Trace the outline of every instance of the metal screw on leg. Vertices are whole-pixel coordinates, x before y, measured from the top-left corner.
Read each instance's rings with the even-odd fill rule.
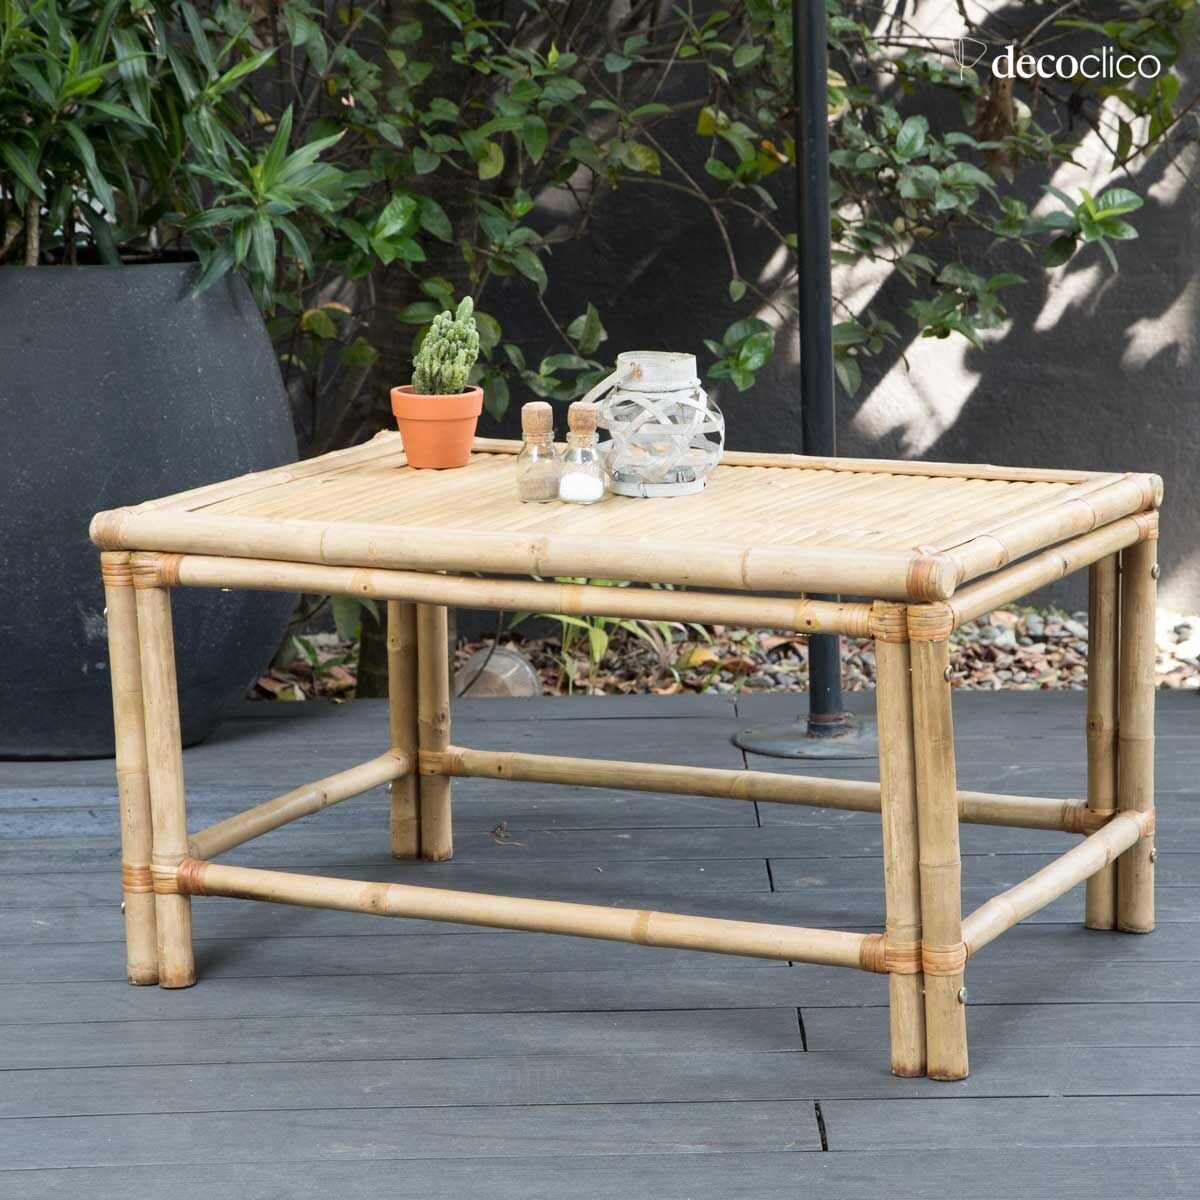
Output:
[[[946,682],[951,682],[953,675],[953,670],[951,666],[947,665],[943,673],[943,677]]]
[[[968,991],[966,987],[961,987],[958,992],[957,995],[958,1002],[965,1005],[968,999]]]

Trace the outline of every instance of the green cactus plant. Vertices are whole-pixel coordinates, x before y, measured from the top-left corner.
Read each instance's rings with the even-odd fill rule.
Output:
[[[469,375],[478,357],[479,341],[471,297],[466,297],[460,303],[455,314],[445,311],[434,318],[414,359],[413,392],[422,395],[448,395],[460,393],[467,388]]]

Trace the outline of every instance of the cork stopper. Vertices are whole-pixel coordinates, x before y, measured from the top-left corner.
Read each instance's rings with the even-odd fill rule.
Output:
[[[598,429],[598,412],[595,404],[583,401],[578,401],[571,404],[568,411],[568,425],[571,432],[580,434],[593,433]]]
[[[553,433],[553,410],[551,405],[544,401],[533,401],[523,405],[521,411],[521,422],[522,430],[526,437],[532,436],[539,437]]]

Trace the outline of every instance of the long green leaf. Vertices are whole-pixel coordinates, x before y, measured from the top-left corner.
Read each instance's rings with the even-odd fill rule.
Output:
[[[13,141],[0,141],[0,155],[23,185],[37,196],[39,200],[45,200],[46,192],[38,176],[35,163]]]
[[[52,109],[55,105],[57,96],[57,88],[53,86],[36,66],[22,58],[13,58],[9,64],[12,70],[24,80],[43,103]]]
[[[251,216],[255,213],[251,207],[243,205],[228,205],[208,210],[191,218],[186,223],[186,227],[190,230],[201,230],[231,223]]]
[[[236,223],[233,230],[233,249],[235,265],[240,266],[245,260],[250,250],[253,220],[249,218]]]
[[[290,104],[278,122],[277,130],[263,162],[262,173],[262,186],[264,191],[269,190],[287,157],[288,146],[290,141],[293,121],[293,109]]]
[[[291,246],[294,252],[308,274],[312,275],[314,269],[310,251],[300,231],[294,223],[284,216],[275,216],[274,221],[276,228],[280,230]]]
[[[91,232],[92,238],[102,262],[108,265],[117,265],[120,261],[119,253],[111,226],[104,216],[88,206],[82,206],[82,212]]]
[[[107,0],[98,19],[94,24],[89,40],[88,65],[94,67],[102,58],[107,47],[113,23],[122,0]]]
[[[189,31],[196,52],[207,72],[210,79],[217,75],[217,67],[201,19],[193,6],[189,3],[181,3],[180,8]]]
[[[75,149],[76,156],[81,164],[94,196],[108,213],[116,215],[116,202],[111,186],[98,165],[94,148],[83,130],[76,124],[66,124],[64,128]]]
[[[247,191],[236,178],[227,172],[215,168],[192,164],[186,164],[187,172],[224,184],[232,189],[236,190],[239,194],[246,195]]]
[[[299,148],[287,157],[275,180],[277,184],[293,181],[300,172],[314,164],[319,155],[339,141],[343,135],[344,131],[329,137],[318,139]]]
[[[144,127],[153,130],[154,125],[126,105],[117,102],[86,99],[82,106],[95,109],[119,121]]]
[[[240,80],[246,76],[258,70],[274,56],[275,48],[268,48],[239,62],[218,78],[207,90],[214,97],[222,95],[229,90]]]
[[[254,223],[252,241],[252,270],[268,289],[274,280],[275,260],[275,240],[270,218],[260,212]]]
[[[47,0],[44,6],[47,49],[53,55],[57,55],[61,47],[61,23],[56,0]]]
[[[199,89],[194,79],[186,58],[176,49],[164,24],[157,17],[155,23],[157,44],[164,48],[171,68],[171,72],[186,102],[190,105],[194,103],[199,94]]]
[[[204,266],[201,276],[191,294],[193,299],[217,282],[234,267],[234,257],[231,244],[227,241],[220,245],[210,254],[201,256]]]
[[[135,32],[127,29],[115,29],[112,33],[112,40],[117,53],[117,68],[119,76],[125,85],[131,104],[144,120],[149,120],[150,108],[149,71],[146,63],[147,55],[142,52]]]
[[[89,96],[101,89],[104,85],[107,72],[102,70],[88,72],[74,76],[67,76],[60,88],[57,99],[60,107],[66,102],[77,98]]]

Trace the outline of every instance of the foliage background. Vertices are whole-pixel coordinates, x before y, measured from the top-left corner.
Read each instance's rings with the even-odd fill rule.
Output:
[[[729,4],[340,0],[108,0],[0,0],[0,262],[71,262],[199,251],[211,276],[236,267],[249,277],[277,341],[303,444],[313,453],[353,442],[388,422],[386,387],[409,377],[412,346],[435,311],[469,292],[477,298],[486,357],[479,371],[494,418],[536,394],[567,401],[593,381],[618,349],[641,343],[697,350],[729,416],[733,444],[797,449],[790,5],[774,0]],[[1173,406],[1194,354],[1195,87],[1187,76],[1196,0],[987,0],[829,0],[837,342],[843,444],[853,452],[1073,462],[1167,469],[1157,458],[1200,453],[1195,426]],[[1111,46],[1159,56],[1166,69],[1157,81],[1061,80],[1010,87],[956,63],[953,38],[965,32],[991,46],[1057,53]],[[1151,452],[1129,463],[1130,442]]]
[[[112,257],[189,245],[203,256],[208,281],[235,267],[247,275],[273,329],[295,403],[301,435],[314,452],[358,439],[385,417],[385,385],[406,376],[411,342],[441,308],[470,291],[478,299],[486,360],[479,372],[493,417],[503,417],[514,393],[570,400],[603,372],[605,322],[615,304],[651,310],[663,296],[630,262],[622,296],[588,295],[578,313],[557,303],[557,248],[592,237],[604,213],[695,210],[709,218],[709,235],[692,250],[724,265],[720,322],[697,328],[712,376],[746,391],[773,354],[774,332],[795,314],[790,4],[764,0],[726,6],[370,0],[362,4],[221,0],[198,4],[3,0],[0,152],[12,173],[3,200],[27,225],[41,224],[40,258]],[[1080,39],[1156,56],[1167,68],[1159,78],[1038,84],[1027,97],[956,62],[952,39],[922,27],[904,5],[829,0],[835,258],[843,268],[872,264],[903,280],[911,290],[898,312],[857,308],[841,295],[835,349],[843,391],[859,392],[864,361],[918,334],[978,344],[1005,320],[1007,292],[1023,275],[991,269],[1000,242],[1032,256],[1025,268],[1059,267],[1078,253],[1103,254],[1115,271],[1114,245],[1136,238],[1137,164],[1154,147],[1176,156],[1191,137],[1193,104],[1175,68],[1197,22],[1194,2],[956,5],[959,29],[1023,52],[1073,49]],[[1069,160],[1089,131],[1102,138],[1119,180],[1098,196],[1054,190],[1051,210],[1030,215],[1029,183]],[[6,250],[22,247],[16,220],[6,220]],[[28,221],[31,195],[43,200],[40,222]],[[510,310],[518,312],[518,337],[505,330]]]

